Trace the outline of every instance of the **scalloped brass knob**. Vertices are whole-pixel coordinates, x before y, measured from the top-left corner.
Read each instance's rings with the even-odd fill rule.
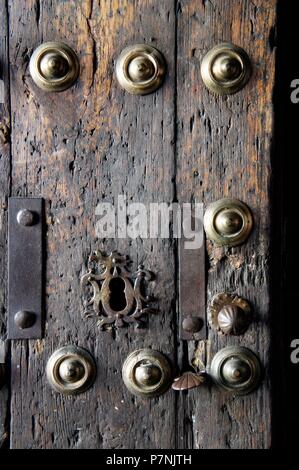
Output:
[[[253,221],[251,213],[248,207],[243,202],[236,199],[224,198],[209,205],[204,216],[204,226],[207,238],[211,240],[216,244],[222,246],[236,246],[245,242],[249,235],[252,229]]]
[[[29,66],[31,77],[38,87],[45,91],[54,92],[58,92],[63,91],[72,86],[77,79],[79,74],[79,62],[76,53],[67,44],[60,42],[46,42],[36,48],[31,57]]]
[[[46,370],[48,381],[52,388],[58,392],[67,395],[73,395],[82,393],[90,387],[94,381],[96,376],[96,366],[93,358],[87,350],[76,346],[67,346],[59,349],[54,352],[48,361]]]
[[[240,335],[245,333],[251,321],[251,311],[249,303],[245,300],[238,296],[226,293],[221,293],[214,296],[208,308],[208,320],[211,327],[221,333],[228,335]]]
[[[221,388],[227,391],[241,395],[250,393],[256,388],[260,381],[261,377],[261,366],[259,358],[249,349],[245,347],[230,346],[220,350],[213,358],[210,369],[210,375],[214,382]]]
[[[203,81],[209,90],[217,94],[222,95],[234,94],[242,89],[249,80],[251,73],[251,67],[250,60],[247,54],[242,48],[230,43],[225,42],[214,47],[204,56],[201,66],[201,73]]]
[[[122,374],[124,382],[129,391],[135,395],[149,398],[158,396],[167,391],[172,382],[172,374],[170,364],[167,358],[159,352],[151,349],[141,349],[133,352],[128,356],[123,365]]]
[[[130,93],[133,94],[145,95],[153,92],[159,88],[163,81],[166,71],[166,66],[164,57],[157,49],[150,45],[144,44],[138,44],[128,47],[123,50],[117,60],[116,65],[116,77],[121,87]]]

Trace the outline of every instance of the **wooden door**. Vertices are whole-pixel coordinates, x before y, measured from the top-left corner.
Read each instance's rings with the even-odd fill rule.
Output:
[[[270,373],[270,221],[271,147],[274,126],[272,97],[275,71],[275,49],[273,41],[276,24],[276,0],[230,1],[164,0],[40,1],[0,0],[0,59],[5,91],[4,103],[0,107],[1,277],[1,337],[6,338],[7,306],[6,248],[8,196],[41,197],[45,200],[46,237],[45,308],[45,336],[39,340],[5,342],[8,380],[0,392],[0,443],[11,448],[182,448],[270,448],[272,432],[271,411],[272,384]],[[246,243],[236,248],[221,248],[206,240],[206,306],[216,293],[230,291],[249,300],[255,319],[243,336],[222,337],[209,328],[205,340],[196,342],[181,341],[179,335],[178,252],[176,239],[99,239],[96,231],[98,203],[106,202],[116,205],[119,194],[131,202],[185,203],[196,200],[207,205],[222,197],[239,198],[251,208],[255,228]],[[256,391],[244,398],[222,393],[210,384],[182,393],[170,390],[159,398],[143,399],[132,396],[122,382],[121,367],[128,354],[139,348],[149,347],[163,352],[171,361],[174,374],[184,371],[197,351],[205,351],[208,362],[218,350],[229,345],[243,345],[255,351],[263,363],[264,379]],[[86,270],[88,257],[96,248],[108,252],[115,249],[131,258],[135,267],[141,263],[157,275],[151,289],[158,302],[158,313],[149,316],[147,327],[137,330],[130,327],[101,333],[95,322],[83,317],[80,278]],[[201,59],[213,46],[224,41],[235,43],[246,50],[252,63],[252,77],[243,90],[233,96],[215,97],[203,84],[200,72]],[[162,52],[168,65],[164,84],[154,93],[144,96],[131,95],[120,88],[114,74],[115,61],[125,46],[139,43],[150,43]],[[46,93],[32,82],[28,66],[33,50],[45,41],[64,41],[76,51],[80,64],[80,76],[75,86],[61,93]],[[47,360],[57,348],[70,344],[79,345],[90,351],[97,363],[97,379],[89,391],[74,398],[58,394],[49,387],[45,372]]]

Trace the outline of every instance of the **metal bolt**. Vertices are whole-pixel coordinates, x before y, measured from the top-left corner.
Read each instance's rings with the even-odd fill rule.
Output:
[[[25,310],[21,310],[16,313],[14,317],[14,321],[15,323],[21,330],[29,328],[33,326],[36,320],[36,315],[33,313]]]
[[[135,374],[135,378],[138,384],[142,385],[143,386],[152,386],[157,384],[161,381],[162,374],[161,370],[156,365],[149,363],[141,363],[136,369]]]
[[[34,213],[31,211],[27,209],[23,209],[19,211],[17,215],[17,221],[19,225],[26,226],[32,226],[34,223]]]
[[[85,370],[84,366],[79,360],[72,358],[67,358],[60,364],[59,369],[59,375],[62,380],[68,383],[74,383],[79,381],[83,378],[85,374]]]
[[[187,317],[183,320],[182,325],[182,327],[184,331],[191,333],[196,333],[201,330],[202,326],[202,322],[200,318],[192,317]]]

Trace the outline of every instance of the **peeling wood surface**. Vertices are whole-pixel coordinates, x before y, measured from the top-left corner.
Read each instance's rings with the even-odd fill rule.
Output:
[[[208,273],[207,302],[217,293],[225,291],[235,293],[249,300],[255,316],[254,321],[244,336],[227,338],[209,331],[210,357],[225,346],[243,344],[258,353],[265,368],[265,378],[261,387],[248,397],[240,398],[217,392],[215,387],[192,391],[186,397],[181,397],[179,441],[181,447],[210,448],[269,448],[271,441],[271,393],[269,375],[270,348],[269,269],[269,196],[271,177],[270,157],[273,129],[273,115],[272,96],[274,84],[275,60],[274,36],[276,21],[276,0],[250,2],[245,0],[236,2],[223,0],[197,2],[190,0],[182,0],[179,5],[177,16],[178,30],[178,46],[177,81],[178,87],[177,108],[178,112],[177,151],[178,158],[177,191],[179,201],[192,200],[204,201],[205,205],[223,197],[239,198],[252,209],[255,224],[253,234],[243,246],[231,249],[219,248],[208,242],[207,247],[209,262]],[[238,94],[228,97],[214,97],[204,86],[200,76],[200,62],[206,52],[215,45],[224,41],[230,41],[242,47],[248,52],[253,64],[253,75],[248,85]]]
[[[271,437],[271,392],[268,374],[270,337],[269,324],[269,191],[271,173],[270,154],[273,125],[271,100],[274,82],[274,42],[276,0],[239,1],[151,0],[64,1],[8,0],[11,109],[12,196],[42,196],[46,201],[47,236],[46,333],[44,340],[26,342],[14,341],[11,348],[11,448],[269,448]],[[196,199],[207,204],[221,197],[238,197],[252,207],[255,223],[254,231],[246,245],[235,249],[221,249],[207,243],[209,264],[207,301],[219,291],[235,292],[249,300],[255,313],[255,321],[242,338],[219,338],[210,331],[207,343],[188,344],[177,342],[178,324],[176,281],[176,245],[170,240],[98,240],[96,233],[96,207],[99,202],[117,203],[118,194],[125,194],[131,202],[188,202]],[[209,362],[211,355],[229,344],[243,344],[260,354],[267,374],[261,388],[249,397],[236,398],[217,392],[214,387],[205,387],[180,395],[170,391],[159,399],[147,400],[133,397],[124,387],[121,376],[122,364],[129,353],[142,346],[158,349],[184,369],[192,357]],[[79,286],[80,275],[85,272],[88,255],[96,248],[115,249],[131,256],[135,268],[141,261],[158,276],[151,290],[159,300],[159,312],[149,318],[147,329],[136,332],[131,328],[120,330],[114,335],[99,332],[94,320],[82,319],[82,297]],[[254,74],[246,88],[238,94],[227,98],[214,97],[204,87],[200,77],[200,60],[210,48],[224,39],[245,47],[253,62]],[[165,83],[156,93],[142,97],[131,96],[120,89],[114,77],[114,61],[125,45],[148,42],[160,49],[166,58],[168,71]],[[78,52],[81,68],[80,78],[75,87],[60,94],[46,94],[34,85],[29,75],[28,62],[33,49],[43,41],[64,40]],[[94,356],[98,367],[97,381],[89,392],[74,398],[66,398],[50,390],[45,375],[46,362],[54,350],[69,343],[86,347]],[[0,110],[0,198],[4,208],[1,212],[0,243],[5,247],[6,229],[6,199],[9,192],[10,160],[8,100]],[[8,431],[6,413],[6,390],[0,392],[0,447]],[[5,319],[5,261],[1,258],[0,300]],[[0,60],[7,61],[7,31],[0,31]],[[0,16],[6,17],[5,2],[0,2]]]
[[[130,202],[172,201],[174,170],[174,100],[173,96],[175,31],[174,1],[136,1],[63,1],[24,2],[9,0],[12,103],[12,151],[13,155],[12,178],[14,195],[42,195],[46,201],[47,233],[46,338],[40,342],[14,342],[12,349],[12,417],[11,444],[13,448],[165,448],[174,446],[175,434],[169,431],[175,429],[175,395],[170,393],[153,401],[134,398],[125,388],[121,375],[122,364],[129,353],[141,347],[156,348],[172,358],[174,353],[173,306],[175,297],[173,248],[170,240],[124,240],[103,242],[96,237],[96,207],[99,202],[117,203],[117,195],[125,194]],[[132,258],[135,269],[140,262],[158,275],[152,291],[159,300],[159,313],[150,317],[147,329],[136,332],[131,328],[118,330],[115,336],[99,332],[95,320],[82,318],[82,297],[79,286],[80,275],[85,272],[88,255],[97,248],[116,249]],[[127,44],[148,42],[159,48],[168,60],[168,76],[164,85],[157,93],[143,97],[134,97],[121,90],[114,77],[114,60]],[[78,52],[81,66],[80,80],[75,87],[61,94],[45,94],[33,84],[28,72],[28,60],[32,50],[40,43],[49,40],[64,40]],[[97,381],[89,392],[74,398],[67,398],[52,391],[47,384],[45,369],[47,360],[54,350],[68,344],[77,344],[86,348],[94,355],[98,368]]]

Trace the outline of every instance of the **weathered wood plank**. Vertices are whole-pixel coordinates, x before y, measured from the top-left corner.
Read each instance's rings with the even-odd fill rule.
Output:
[[[235,292],[249,300],[255,313],[255,320],[244,336],[228,338],[209,333],[212,356],[223,347],[234,344],[242,344],[259,353],[265,368],[265,379],[258,391],[247,397],[239,398],[228,396],[209,387],[198,389],[190,392],[187,397],[180,397],[179,432],[178,443],[181,447],[212,448],[269,448],[271,441],[271,386],[269,376],[270,320],[269,301],[269,233],[270,222],[269,209],[269,196],[271,177],[270,151],[273,128],[272,90],[274,85],[275,53],[273,45],[276,17],[276,0],[236,1],[218,0],[196,2],[192,0],[183,0],[178,3],[178,47],[177,84],[178,93],[177,158],[178,163],[177,190],[179,201],[198,200],[208,204],[222,197],[236,197],[248,204],[253,212],[255,224],[253,234],[244,246],[233,249],[220,249],[207,242],[209,261],[207,295],[208,302],[214,294],[224,291]],[[253,75],[249,84],[239,93],[230,97],[215,97],[204,87],[200,74],[200,63],[205,53],[213,46],[224,41],[230,41],[246,49],[253,63]],[[182,360],[186,361],[186,354],[181,354]],[[191,346],[189,352],[191,358]]]
[[[12,172],[13,194],[43,196],[46,200],[47,234],[46,336],[42,341],[14,342],[12,346],[12,448],[163,448],[175,446],[175,395],[169,392],[161,398],[149,401],[133,398],[123,385],[121,375],[122,364],[127,355],[136,348],[149,346],[161,350],[172,358],[174,349],[173,324],[173,307],[175,298],[173,246],[168,240],[124,240],[103,242],[97,238],[95,227],[98,219],[95,213],[97,204],[102,201],[116,203],[118,194],[125,194],[129,201],[143,202],[160,201],[171,202],[173,197],[174,159],[174,84],[175,14],[173,1],[132,0],[84,1],[31,1],[9,0],[12,104]],[[141,261],[158,276],[153,291],[159,299],[159,314],[150,318],[148,330],[137,333],[130,329],[117,331],[115,337],[99,332],[94,322],[82,318],[82,308],[79,278],[86,269],[87,256],[96,248],[115,248],[132,257],[135,266]],[[130,96],[119,88],[114,77],[114,61],[125,45],[147,41],[158,47],[167,58],[168,74],[165,84],[157,93],[143,97]],[[36,88],[29,77],[28,60],[32,50],[40,43],[49,40],[64,40],[78,52],[81,65],[80,80],[75,87],[61,94],[47,94]],[[77,344],[87,348],[95,356],[98,367],[98,378],[90,392],[75,398],[66,398],[51,391],[45,377],[45,363],[55,349],[68,344]]]
[[[0,247],[1,251],[0,264],[0,338],[5,340],[6,334],[6,303],[7,267],[6,269],[7,257],[6,243],[7,237],[7,200],[10,188],[10,107],[9,88],[8,45],[8,22],[6,2],[3,0],[0,1],[0,16],[1,20],[0,35],[0,78],[1,82],[0,99]],[[8,387],[4,386],[0,391],[0,448],[8,445],[9,419]],[[4,96],[1,95],[4,90]]]

